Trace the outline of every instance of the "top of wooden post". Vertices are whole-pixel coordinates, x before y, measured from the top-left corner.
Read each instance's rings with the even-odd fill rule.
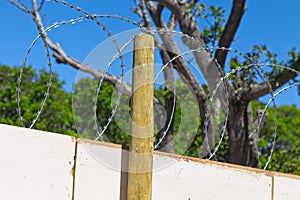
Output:
[[[134,49],[147,48],[152,48],[153,50],[154,46],[154,40],[152,35],[148,34],[137,34],[136,36],[135,34],[134,41]]]

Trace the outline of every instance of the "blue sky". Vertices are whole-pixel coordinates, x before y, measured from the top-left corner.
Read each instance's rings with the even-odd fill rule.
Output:
[[[300,52],[300,28],[299,24],[300,14],[300,0],[267,0],[263,1],[253,0],[247,2],[247,9],[236,37],[236,42],[232,44],[232,48],[245,52],[249,51],[254,44],[266,44],[272,52],[277,53],[280,59],[285,60],[288,51],[294,46]],[[21,65],[24,56],[31,42],[38,33],[30,17],[17,9],[5,0],[0,1],[0,23],[1,27],[0,36],[1,47],[0,52],[0,63],[15,66]],[[98,31],[100,29],[91,22],[85,22],[80,24],[68,25],[49,33],[53,40],[58,42],[64,47],[67,52],[82,62],[92,49],[102,41],[106,39],[106,35]],[[71,0],[67,2],[77,5],[91,13],[105,14],[103,13],[122,15],[135,20],[139,20],[137,16],[129,9],[134,7],[134,0],[121,1],[123,0],[100,1],[92,0],[87,3],[84,1]],[[77,17],[78,13],[70,10],[60,5],[50,2],[46,2],[43,11],[45,25],[50,25],[56,21],[65,20]],[[70,92],[76,75],[77,71],[65,65],[54,65],[53,70],[59,74],[61,79],[66,81],[64,88]],[[28,61],[36,69],[46,66],[45,51],[40,41],[32,51]],[[300,108],[300,98],[296,93],[296,89],[291,89],[286,92],[276,100],[278,104],[297,104]],[[115,34],[134,28],[134,26],[116,21],[112,22],[104,20],[110,30]],[[226,10],[228,16],[232,1],[218,0],[205,0],[204,3],[210,5],[223,6]]]

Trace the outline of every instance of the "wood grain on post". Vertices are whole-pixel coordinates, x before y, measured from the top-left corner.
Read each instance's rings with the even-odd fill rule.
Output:
[[[135,36],[134,41],[134,46],[132,88],[133,93],[131,101],[131,115],[132,119],[131,126],[131,136],[129,152],[128,194],[128,200],[150,200],[152,197],[152,176],[153,154],[153,134],[154,130],[153,103],[153,98],[154,88],[153,84],[154,74],[154,41],[152,36],[147,34],[140,34]]]

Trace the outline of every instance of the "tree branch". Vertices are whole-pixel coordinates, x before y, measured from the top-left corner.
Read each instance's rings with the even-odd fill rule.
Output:
[[[206,101],[207,99],[206,93],[204,91],[202,87],[201,87],[191,71],[190,71],[189,67],[185,64],[185,62],[182,57],[178,57],[177,59],[173,61],[175,69],[177,70],[182,78],[188,82],[188,84],[192,89],[196,96],[198,100],[199,101]],[[161,33],[160,32],[160,36],[163,42],[163,45],[165,49],[168,53],[170,58],[172,58],[180,54],[180,52],[177,46],[172,37],[174,35],[170,34],[167,30],[167,34]],[[153,19],[156,26],[157,27],[162,27],[166,28],[166,26],[163,22],[161,18],[161,13],[162,9],[155,9],[154,4],[153,6],[152,2],[148,2],[147,6],[152,18]],[[202,104],[203,104],[203,102],[198,102]],[[203,112],[203,110],[200,111]]]
[[[67,55],[63,49],[61,48],[59,44],[54,44],[48,36],[44,28],[38,9],[36,2],[36,0],[32,0],[34,10],[32,14],[31,15],[36,24],[37,27],[41,35],[44,42],[48,47],[54,51],[53,55],[57,62],[66,64],[78,70],[91,74],[95,79],[99,79],[104,76],[104,81],[105,81],[114,86],[118,92],[122,92],[123,95],[131,96],[131,87],[127,84],[123,82],[117,77],[111,74],[105,73],[101,71],[92,68],[87,65],[85,65],[81,63],[75,59]],[[159,104],[158,98],[154,97],[154,103]]]
[[[220,41],[218,45],[220,47],[224,47],[228,48],[231,44],[237,31],[244,13],[245,11],[245,0],[234,0],[229,18],[227,21],[224,31],[222,34]],[[224,67],[226,58],[228,53],[228,51],[223,51],[225,50],[218,49],[216,52],[215,58],[217,59],[219,64],[223,67]]]
[[[86,72],[94,76],[94,78],[100,79],[99,78],[105,75],[105,81],[115,86],[118,84],[120,84],[120,80],[116,77],[107,73],[106,75],[102,72],[94,69],[88,66],[81,63],[73,58],[68,56],[60,46],[59,44],[54,44],[48,36],[44,28],[38,9],[36,2],[36,0],[32,0],[34,10],[33,11],[34,16],[32,16],[40,33],[43,40],[46,45],[54,51],[53,55],[57,62],[67,64],[73,67],[74,68],[84,72]],[[130,93],[128,89],[127,88],[125,92],[126,94]]]
[[[285,84],[290,80],[294,78],[298,75],[299,75],[296,71],[300,72],[300,60],[297,60],[293,66],[291,66],[291,69],[295,70],[295,72],[285,69],[280,74],[273,78],[276,80],[270,81],[268,80],[258,84],[252,84],[250,87],[249,92],[246,92],[245,96],[244,94],[244,99],[249,101],[257,99],[262,96],[267,95],[265,94],[271,93],[270,89],[270,85],[273,91],[279,88]]]
[[[41,0],[40,4],[38,8],[38,12],[39,11],[42,9],[45,2],[45,0]]]
[[[167,25],[168,29],[174,31],[176,27],[176,22],[177,24],[176,18],[174,14],[171,14],[169,21]]]
[[[146,27],[151,27],[151,23],[149,18],[147,12],[145,5],[145,1],[143,0],[141,0],[141,4],[140,2],[139,6],[141,10],[142,16],[143,26]]]
[[[27,13],[31,13],[31,12],[25,5],[25,4],[20,1],[18,2],[21,4],[19,4],[13,0],[7,0],[7,1],[22,11]]]
[[[185,33],[196,39],[204,46],[205,46],[205,44],[203,40],[201,38],[201,34],[198,28],[198,26],[194,18],[191,14],[186,12],[186,4],[184,0],[158,0],[159,3],[165,7],[166,7],[175,15],[177,20],[179,23],[181,30]]]
[[[201,48],[205,48],[206,44],[201,37],[201,33],[196,22],[194,18],[190,13],[186,12],[186,5],[185,1],[173,0],[158,0],[158,2],[170,10],[175,16],[183,33],[188,35],[192,38],[187,38],[184,42],[191,50],[195,50]],[[193,52],[198,66],[206,80],[210,89],[214,90],[221,79],[223,75],[223,69],[219,69],[213,59],[212,55],[208,51],[204,50],[200,52],[196,51]],[[226,104],[225,96],[225,92],[224,85],[221,85],[217,93],[217,96],[222,103],[222,106]],[[227,88],[229,93],[232,93],[232,89],[229,83],[227,83]]]
[[[196,97],[199,108],[200,116],[203,121],[201,125],[202,135],[203,133],[205,137],[203,141],[208,142],[210,149],[215,145],[214,136],[214,129],[213,122],[211,114],[207,119],[206,114],[208,106],[208,99],[206,94],[204,90],[197,80],[193,73],[186,64],[182,57],[179,57],[172,62],[173,66],[178,72],[181,78],[185,83],[192,91]],[[161,18],[161,13],[162,9],[159,9],[160,3],[156,9],[152,2],[148,2],[147,7],[154,22],[157,27],[161,27],[167,29],[166,33],[159,33],[160,37],[163,42],[163,46],[166,51],[171,59],[181,54],[177,46],[177,45],[174,41],[172,32],[168,30],[167,27],[164,23]],[[205,142],[203,150],[203,155],[206,155],[212,150],[207,148],[207,145]],[[207,120],[208,127],[206,127],[204,120]]]

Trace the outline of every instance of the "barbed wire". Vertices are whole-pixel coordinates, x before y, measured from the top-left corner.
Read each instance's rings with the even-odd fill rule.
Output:
[[[112,18],[129,23],[139,28],[141,32],[151,33],[155,38],[157,34],[164,34],[169,33],[178,35],[182,37],[188,38],[195,42],[199,47],[199,48],[188,50],[173,57],[165,64],[161,68],[154,78],[154,85],[159,76],[172,62],[189,54],[194,53],[208,52],[218,50],[230,52],[240,56],[252,63],[232,69],[225,74],[217,60],[211,54],[211,60],[217,67],[220,79],[210,94],[203,121],[204,125],[203,141],[204,141],[209,154],[207,159],[212,159],[218,151],[223,141],[227,129],[229,113],[229,93],[226,82],[230,79],[229,77],[237,72],[249,69],[249,67],[253,67],[258,72],[258,76],[263,80],[267,82],[271,96],[258,120],[256,135],[259,135],[264,117],[271,102],[273,103],[274,121],[274,130],[271,149],[267,159],[267,161],[263,169],[266,169],[270,162],[275,148],[277,133],[277,128],[276,97],[286,90],[299,85],[299,83],[295,83],[291,85],[284,87],[275,93],[272,88],[265,71],[261,68],[266,67],[278,67],[299,74],[300,72],[285,66],[265,63],[259,63],[250,57],[245,53],[231,48],[219,47],[202,47],[201,43],[197,39],[178,31],[172,31],[164,29],[151,29],[142,27],[140,23],[120,15],[100,14],[91,14],[81,8],[68,3],[66,1],[54,0],[53,1],[76,11],[84,15],[67,20],[63,20],[59,22],[55,22],[51,25],[45,28],[44,32],[40,32],[36,38],[35,37],[26,52],[17,81],[17,86],[16,90],[17,96],[17,111],[21,125],[25,127],[24,119],[22,115],[21,102],[21,90],[23,71],[32,49],[43,34],[50,31],[54,28],[58,28],[67,24],[75,24],[84,20],[92,20],[106,33],[107,37],[111,39],[116,49],[116,52],[106,66],[101,77],[99,79],[93,102],[93,111],[94,123],[96,127],[97,136],[95,140],[102,139],[103,134],[107,131],[107,129],[112,122],[115,114],[118,108],[124,87],[125,64],[124,60],[123,51],[129,44],[133,42],[133,38],[131,38],[121,47],[111,31],[97,18]],[[102,129],[98,126],[97,111],[97,100],[101,90],[101,87],[108,72],[114,62],[119,59],[120,59],[121,76],[119,77],[121,86],[121,91],[118,92],[118,96],[110,115]],[[221,132],[217,143],[214,147],[210,147],[208,139],[209,119],[213,103],[218,97],[217,92],[222,84],[224,88],[225,104],[225,119],[221,128]],[[52,64],[50,54],[49,46],[45,43],[46,56],[49,69],[47,87],[41,104],[36,114],[29,127],[32,128],[40,116],[46,104],[48,98],[50,94],[50,90],[52,85]],[[154,149],[157,149],[166,136],[170,128],[175,115],[176,101],[177,92],[176,91],[176,87],[173,87],[173,105],[166,128],[163,132],[162,137],[158,138],[158,142],[154,145]]]
[[[17,112],[19,116],[19,120],[22,126],[25,127],[22,114],[21,111],[21,105],[20,107],[21,99],[20,95],[21,89],[21,84],[23,71],[25,66],[26,66],[26,62],[29,56],[32,49],[40,38],[42,38],[43,34],[50,31],[54,28],[59,28],[59,27],[67,24],[71,24],[73,25],[78,22],[82,22],[83,19],[89,19],[90,15],[86,16],[80,16],[76,18],[72,18],[68,20],[63,20],[59,22],[55,22],[51,25],[45,28],[45,30],[41,33],[39,33],[37,37],[33,40],[31,44],[27,50],[27,52],[23,60],[23,63],[20,69],[19,77],[17,81],[18,85],[16,89],[17,93]],[[42,102],[40,108],[37,113],[36,116],[29,127],[30,128],[32,128],[42,112],[47,100],[52,83],[51,79],[52,75],[52,64],[50,56],[49,48],[47,44],[45,44],[45,46],[47,53],[48,65],[50,68],[49,78],[49,82],[47,84],[47,89],[45,93],[45,97]],[[94,16],[102,18],[114,18],[127,21],[127,22],[131,22],[125,17],[117,15],[110,15],[106,14],[102,15],[103,14],[96,14],[98,15],[94,15]],[[121,85],[123,84],[124,68],[125,65],[123,61],[123,56],[121,52],[121,47],[118,52],[119,54],[118,58],[121,59],[121,66],[122,70],[121,79]],[[100,83],[97,89],[97,93],[96,95],[98,96],[99,91],[104,78],[107,73],[108,67],[106,71],[105,69],[104,75],[100,79]],[[104,126],[104,130],[109,126],[110,122],[111,122],[115,112],[113,112],[113,113],[109,118],[108,123]],[[99,132],[97,127],[97,131],[98,135],[102,135],[103,131]],[[95,105],[94,109],[96,112],[97,108],[96,102]],[[114,40],[112,41],[115,43],[118,41]],[[120,100],[120,97],[118,97],[118,101]],[[110,66],[112,63],[107,64]],[[137,22],[133,22],[134,25]],[[108,32],[108,36],[111,35]],[[117,58],[113,58],[114,61]],[[116,110],[117,106],[116,106],[114,110]],[[97,126],[97,123],[95,122],[96,126]],[[107,30],[106,28],[103,30]],[[116,103],[117,105],[120,103]],[[99,137],[96,138],[99,139]]]
[[[21,111],[22,113],[21,104],[21,94],[20,96],[21,90],[22,76],[24,69],[25,68],[27,59],[31,51],[31,50],[36,43],[37,41],[40,37],[39,36],[35,38],[28,49],[26,55],[23,60],[23,64],[21,66],[19,75],[17,81],[17,86],[16,90],[17,94],[17,100],[16,98],[17,104],[17,109],[16,109],[18,114],[19,120],[22,126],[25,127],[24,121]],[[46,52],[47,52],[46,56],[48,61],[48,64],[50,71],[48,75],[49,77],[47,84],[47,88],[44,94],[44,99],[43,99],[40,107],[37,112],[35,117],[29,127],[30,128],[32,128],[38,119],[42,112],[46,103],[47,99],[49,96],[50,89],[52,84],[52,64],[50,56],[49,49],[48,45],[45,45]]]
[[[229,72],[223,77],[220,80],[217,84],[216,88],[212,91],[206,111],[205,116],[204,125],[205,123],[205,129],[204,136],[207,137],[208,125],[208,120],[210,112],[209,113],[211,104],[214,100],[214,96],[216,95],[217,91],[222,83],[224,83],[224,80],[228,78],[231,75],[235,73],[244,69],[248,69],[251,66],[271,66],[267,64],[263,64],[255,63],[256,64],[251,64],[246,66],[242,66],[232,70]],[[218,143],[213,152],[210,152],[211,147],[210,149],[207,139],[206,141],[205,139],[207,147],[209,151],[209,157],[206,159],[210,160],[217,152],[219,148],[222,143],[226,130],[228,119],[229,109],[227,105],[226,110],[226,114],[225,121],[222,127],[222,131],[220,139]],[[173,61],[190,53],[197,52],[199,53],[208,50],[204,47],[200,47],[202,48],[190,50],[182,53],[175,56],[166,63],[161,69],[156,76],[155,81],[161,72]],[[233,52],[245,57],[245,58],[253,60],[250,57],[240,51],[229,48],[219,47],[211,47],[208,49],[212,50],[221,50]],[[174,112],[175,106],[174,107],[173,105],[171,118],[168,123],[168,128],[164,131],[163,135],[159,140],[159,141],[155,146],[155,150],[166,136],[168,129],[169,129]],[[228,103],[229,101],[228,97],[226,84],[224,84],[225,86],[225,90],[226,102]],[[274,100],[274,109],[276,109],[276,105],[272,88],[270,88],[272,96],[272,100]],[[259,125],[257,126],[260,126],[262,120],[265,112],[266,112],[266,107],[264,111],[264,112],[259,120]],[[216,59],[212,59],[219,68],[221,67],[218,63]],[[274,119],[275,126],[276,128],[276,111],[274,111],[275,121]],[[274,137],[276,140],[276,133],[277,129],[275,128]],[[273,149],[275,145],[275,141],[272,145],[272,149]],[[177,34],[181,34],[183,33],[179,33]],[[175,95],[175,90],[174,93]]]
[[[21,66],[19,75],[17,81],[17,86],[16,90],[17,94],[17,100],[16,98],[17,104],[17,110],[16,108],[19,118],[19,120],[22,126],[25,127],[24,120],[22,115],[21,102],[21,89],[22,77],[25,66],[32,49],[36,44],[39,39],[42,38],[43,34],[52,30],[52,28],[57,28],[61,25],[70,24],[68,23],[73,24],[77,21],[81,21],[82,19],[83,18],[79,17],[78,18],[65,21],[63,20],[60,22],[56,22],[54,23],[50,26],[46,28],[43,32],[38,34],[34,39],[28,48],[24,58],[23,57],[23,62]],[[47,88],[45,93],[44,94],[44,99],[43,99],[40,107],[37,112],[35,117],[29,127],[30,128],[32,128],[36,122],[43,110],[46,104],[46,101],[49,96],[50,89],[52,85],[52,64],[50,56],[49,46],[46,44],[44,44],[45,49],[47,54],[46,54],[48,65],[50,70],[49,75],[49,79],[47,83]]]
[[[97,140],[102,137],[102,136],[112,121],[115,114],[120,103],[120,99],[122,95],[124,88],[123,84],[125,72],[124,74],[124,66],[120,68],[122,68],[121,79],[121,90],[122,91],[118,92],[117,102],[116,102],[111,114],[109,118],[108,119],[107,124],[106,124],[101,132],[97,129],[97,132],[98,136],[94,139]],[[108,64],[104,72],[104,74],[101,78],[99,82],[98,86],[96,90],[95,100],[94,105],[94,116],[95,124],[97,124],[97,98],[100,92],[101,86],[104,80],[106,73],[107,75],[108,70],[116,59],[120,58],[121,55],[115,54],[112,59]],[[130,40],[123,45],[120,49],[121,51],[125,48],[131,43],[133,42],[133,38],[130,39]]]

